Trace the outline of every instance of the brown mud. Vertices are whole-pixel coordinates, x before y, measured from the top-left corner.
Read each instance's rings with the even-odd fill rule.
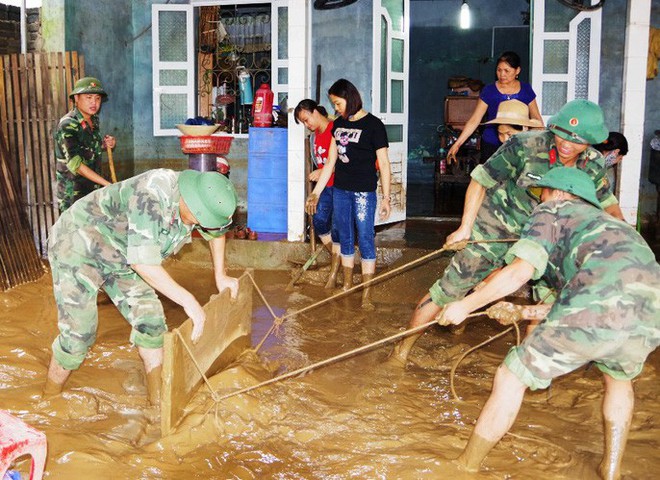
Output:
[[[469,355],[458,368],[455,383],[463,402],[453,400],[449,387],[450,368],[461,353],[505,328],[483,319],[470,324],[462,335],[452,335],[448,329],[434,325],[416,344],[406,371],[386,368],[381,364],[392,347],[387,346],[215,404],[204,385],[189,407],[190,413],[172,435],[160,439],[158,410],[147,405],[144,371],[136,349],[128,344],[129,327],[103,294],[99,298],[99,329],[96,343],[81,369],[73,373],[60,397],[44,402],[40,398],[52,342],[57,333],[56,314],[49,275],[39,281],[0,294],[0,406],[46,433],[49,446],[46,478],[59,479],[434,479],[443,478],[594,479],[603,449],[601,413],[602,381],[596,368],[584,368],[554,382],[549,391],[529,392],[511,432],[494,448],[477,475],[458,471],[451,461],[465,446],[474,422],[489,393],[494,372],[516,336],[510,334]],[[213,387],[220,395],[393,335],[405,328],[416,299],[422,296],[431,283],[414,269],[374,288],[375,311],[360,310],[360,292],[288,319],[257,354],[247,352],[236,365],[210,379]],[[635,383],[636,399],[635,412],[622,469],[624,479],[654,478],[660,467],[657,448],[660,431],[654,412],[659,412],[658,375],[660,356],[656,351]],[[284,291],[291,277],[284,273],[257,272],[256,280],[277,315],[293,312],[325,297],[324,285],[303,280],[293,293]],[[211,270],[176,261],[168,263],[167,269],[203,303],[214,291]],[[256,346],[272,323],[271,315],[255,294],[252,343]],[[180,308],[165,299],[169,328],[178,326],[186,316]]]

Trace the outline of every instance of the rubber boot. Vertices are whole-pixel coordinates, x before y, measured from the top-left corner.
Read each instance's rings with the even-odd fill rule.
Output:
[[[57,383],[48,377],[42,393],[42,399],[46,400],[58,395],[62,392],[64,383]]]
[[[147,386],[148,400],[150,405],[155,406],[160,404],[161,391],[162,379],[162,366],[159,365],[146,374],[147,380]]]
[[[620,478],[620,469],[630,426],[630,422],[621,425],[608,421],[604,421],[604,426],[605,448],[602,461],[599,467],[599,473],[601,478],[605,480],[616,480]]]
[[[330,273],[327,282],[325,286],[326,289],[332,289],[336,288],[337,277],[341,263],[341,256],[338,254],[333,254],[332,259]]]
[[[363,288],[362,293],[362,299],[361,308],[367,310],[374,310],[375,308],[374,304],[371,301],[371,283]],[[364,284],[371,281],[375,274],[362,274],[362,283]]]
[[[347,291],[353,287],[353,267],[342,266],[344,281],[344,283],[342,289],[343,291]]]
[[[497,441],[490,441],[478,435],[473,432],[469,440],[467,445],[462,453],[455,461],[463,470],[474,473],[479,471],[481,463],[486,456],[497,443]]]

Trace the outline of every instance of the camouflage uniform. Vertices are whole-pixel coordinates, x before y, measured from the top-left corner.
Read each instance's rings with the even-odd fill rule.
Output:
[[[539,201],[528,189],[550,169],[562,165],[558,157],[552,131],[521,132],[502,145],[486,163],[475,168],[470,176],[487,190],[477,214],[471,236],[471,240],[518,238],[522,227]],[[504,265],[504,255],[512,244],[502,243],[475,243],[456,253],[442,276],[431,288],[429,292],[434,303],[440,306],[462,298],[475,286],[496,269]],[[586,172],[594,180],[601,205],[606,208],[617,203],[606,177],[603,156],[593,148],[587,148],[577,159],[576,167]]]
[[[92,125],[88,124],[78,109],[74,109],[61,118],[54,134],[55,144],[57,186],[56,191],[60,212],[65,211],[76,201],[99,187],[96,183],[84,177],[78,173],[79,167],[84,164],[100,175],[103,141],[101,134],[98,115],[91,116]]]
[[[185,243],[189,243],[193,227],[184,224],[180,217],[179,204],[178,172],[159,168],[93,192],[63,213],[53,227],[49,240],[49,259],[52,272],[54,293],[58,308],[58,323],[60,334],[52,344],[54,357],[61,366],[70,370],[78,368],[95,340],[98,321],[96,303],[98,289],[102,287],[132,327],[130,339],[132,343],[147,348],[161,348],[166,327],[163,309],[154,290],[131,268],[132,264],[160,265],[164,259],[177,252]],[[211,233],[199,229],[202,237],[208,240],[222,235],[226,231],[218,230]]]
[[[580,200],[547,202],[537,207],[523,231],[520,240],[506,253],[506,262],[521,258],[534,266],[533,280],[543,276],[558,293],[558,297],[545,320],[517,347],[513,347],[505,359],[506,366],[525,384],[534,389],[547,387],[554,378],[572,371],[591,361],[603,372],[618,380],[630,380],[640,373],[646,358],[660,343],[660,268],[652,251],[635,230],[625,223]]]

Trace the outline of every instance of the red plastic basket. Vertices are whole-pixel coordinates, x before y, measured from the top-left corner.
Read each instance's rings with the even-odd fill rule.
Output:
[[[214,154],[226,154],[229,152],[233,137],[229,136],[184,136],[186,135],[180,137],[181,146],[183,153],[190,154]]]

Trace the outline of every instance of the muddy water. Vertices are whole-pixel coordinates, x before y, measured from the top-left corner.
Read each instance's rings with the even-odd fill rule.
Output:
[[[411,356],[414,362],[404,371],[385,369],[381,364],[390,347],[383,347],[298,377],[214,404],[204,387],[194,399],[189,416],[173,435],[160,439],[158,412],[146,405],[144,377],[136,349],[128,344],[129,330],[114,307],[101,298],[99,308],[100,323],[97,342],[82,368],[72,375],[61,398],[45,402],[39,399],[56,327],[56,311],[48,277],[0,295],[0,405],[47,434],[49,446],[46,478],[61,479],[210,479],[434,479],[441,478],[592,479],[602,451],[600,405],[603,387],[596,369],[583,369],[555,382],[550,390],[528,394],[511,433],[490,454],[480,475],[458,473],[450,461],[459,454],[488,395],[494,370],[516,337],[509,335],[468,356],[459,366],[454,384],[463,402],[453,401],[449,386],[450,369],[460,354],[500,330],[483,321],[470,324],[463,335],[453,335],[441,327],[434,327],[421,338]],[[337,301],[287,320],[276,336],[271,336],[256,356],[247,354],[238,364],[211,379],[213,388],[221,394],[271,378],[274,374],[289,371],[397,333],[408,322],[414,299],[424,292],[429,280],[413,271],[377,287],[376,312],[361,312],[358,295]],[[657,384],[660,358],[656,351],[635,384],[637,405],[622,471],[626,479],[654,478],[660,467],[657,451],[660,430],[655,419],[660,402]],[[255,278],[277,315],[296,311],[325,296],[322,286],[305,284],[293,292],[285,292],[288,275],[258,272]],[[211,272],[174,261],[167,268],[203,302],[213,290]],[[272,320],[266,307],[255,297],[253,344],[261,340]],[[170,327],[177,326],[185,315],[170,302],[164,301]]]

